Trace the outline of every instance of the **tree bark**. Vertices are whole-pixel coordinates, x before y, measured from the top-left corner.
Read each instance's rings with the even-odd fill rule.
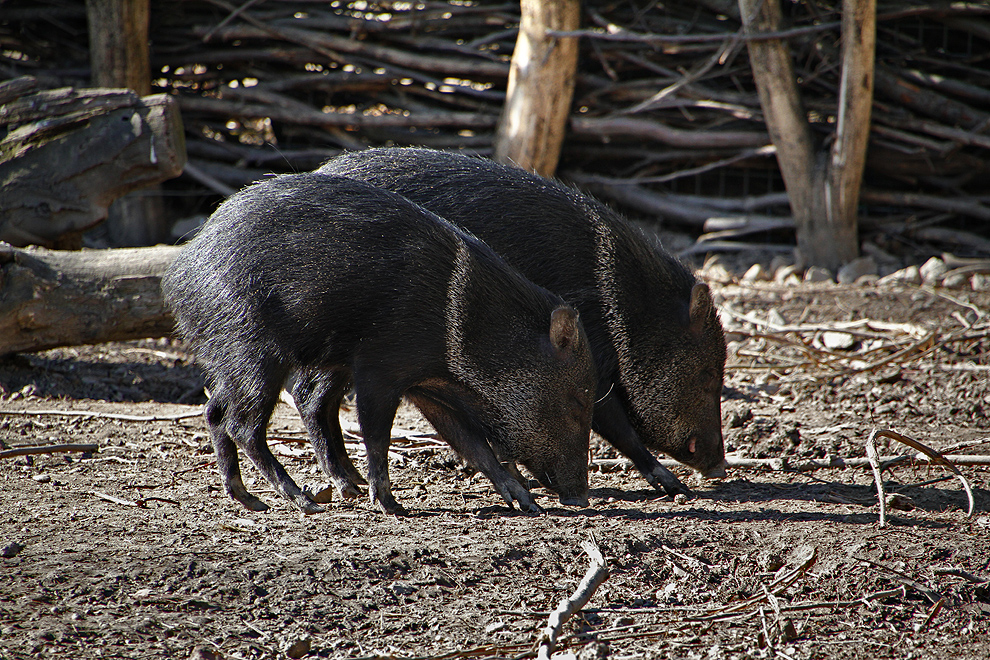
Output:
[[[97,87],[130,89],[142,97],[151,94],[151,81],[149,44],[150,0],[86,0],[87,18],[90,40],[91,81]],[[145,190],[128,194],[113,202],[108,211],[107,230],[113,244],[121,246],[151,245],[162,241],[169,235],[160,187],[151,184]]]
[[[817,222],[814,240],[825,240],[828,233],[833,236],[834,252],[821,259],[822,265],[830,263],[834,269],[858,256],[858,206],[870,132],[875,74],[876,0],[843,0],[842,15],[842,61],[835,140],[832,145],[828,174],[825,223]]]
[[[111,202],[129,192],[179,175],[185,162],[184,134],[177,104],[169,95],[138,96],[125,90],[77,90],[66,88],[24,96],[0,107],[0,119],[12,127],[0,144],[0,240],[19,246],[30,245],[79,247],[81,232],[105,219]]]
[[[830,155],[817,147],[801,103],[789,48],[781,39],[749,40],[747,45],[767,127],[777,151],[778,162],[789,196],[796,227],[797,243],[806,263],[835,270],[858,255],[857,207],[869,131],[873,83],[873,64],[875,37],[875,0],[843,0],[843,67],[836,137]],[[744,28],[748,35],[778,31],[783,27],[779,0],[738,0]]]
[[[151,94],[148,36],[150,13],[149,0],[86,0],[87,17],[90,39],[91,80],[94,87],[127,88],[142,96]]]
[[[160,286],[161,276],[181,248],[173,246],[106,250],[52,251],[39,248],[21,249],[0,243],[0,356],[11,353],[38,351],[64,346],[167,336],[173,329],[173,320],[164,308]]]
[[[549,177],[555,173],[568,119],[575,81],[578,47],[576,37],[550,37],[546,30],[570,31],[578,28],[580,20],[580,0],[521,0],[521,21],[510,69],[506,100],[495,141],[495,159]]]

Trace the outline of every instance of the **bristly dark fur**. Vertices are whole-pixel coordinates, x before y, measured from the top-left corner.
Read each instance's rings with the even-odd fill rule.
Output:
[[[672,492],[687,490],[646,451],[644,446],[667,453],[703,472],[719,472],[724,461],[720,413],[720,395],[726,351],[722,330],[707,290],[681,262],[604,204],[567,186],[490,160],[418,148],[384,148],[341,154],[317,171],[359,179],[403,195],[481,238],[527,278],[559,295],[579,310],[594,352],[599,377],[598,396],[603,399],[595,409],[595,429],[630,458],[651,482]]]
[[[352,382],[358,394],[358,413],[369,449],[371,496],[387,511],[400,511],[389,491],[386,452],[392,418],[402,395],[417,403],[451,445],[491,478],[502,496],[531,508],[536,505],[511,482],[493,454],[518,460],[566,498],[587,497],[587,450],[594,376],[591,355],[576,315],[559,297],[533,284],[505,264],[486,244],[398,195],[349,179],[311,173],[276,177],[246,188],[225,202],[171,266],[161,285],[182,333],[194,345],[213,393],[207,411],[224,481],[232,495],[247,506],[260,508],[260,502],[243,489],[232,446],[241,448],[282,493],[304,510],[316,510],[269,453],[263,433],[283,383],[293,374],[296,402],[313,438],[320,463],[343,495],[355,495],[360,477],[346,458],[336,413],[341,398]],[[587,424],[571,424],[574,392],[587,397]]]

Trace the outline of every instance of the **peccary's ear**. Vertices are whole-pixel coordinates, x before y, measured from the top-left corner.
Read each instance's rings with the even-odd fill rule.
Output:
[[[692,288],[690,300],[689,317],[689,329],[692,334],[696,336],[700,336],[704,328],[706,322],[713,308],[713,303],[710,290],[706,283],[698,283]]]
[[[558,354],[572,350],[577,345],[580,335],[578,317],[576,311],[569,307],[562,306],[557,308],[551,313],[550,336],[551,342]]]

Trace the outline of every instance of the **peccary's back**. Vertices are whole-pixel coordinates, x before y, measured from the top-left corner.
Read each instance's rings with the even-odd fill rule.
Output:
[[[613,340],[608,329],[610,311],[622,306],[626,313],[647,324],[653,337],[686,324],[691,288],[697,282],[691,272],[673,256],[603,204],[572,189],[518,169],[506,167],[489,160],[424,149],[385,149],[346,153],[326,163],[319,172],[357,178],[401,194],[481,238],[529,280],[556,293],[579,309],[589,338],[600,360],[613,351]]]
[[[300,364],[316,362],[346,363],[362,345],[381,337],[404,351],[442,357],[452,296],[458,296],[458,310],[471,306],[479,291],[489,291],[509,317],[526,317],[530,325],[549,316],[557,299],[508,269],[485,245],[401,197],[353,180],[310,173],[277,177],[246,188],[226,201],[173,263],[162,281],[167,303],[174,312],[181,330],[197,347],[204,358],[222,355],[232,341],[260,346],[279,360]],[[518,334],[525,335],[531,328],[522,327]],[[457,267],[471,271],[457,275]]]

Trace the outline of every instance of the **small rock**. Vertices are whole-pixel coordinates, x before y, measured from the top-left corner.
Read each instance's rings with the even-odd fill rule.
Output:
[[[753,415],[752,410],[746,408],[743,412],[735,411],[731,412],[727,422],[728,428],[741,428],[748,422],[753,419]]]
[[[332,502],[334,488],[330,483],[321,483],[308,484],[303,487],[304,491],[311,500],[318,504],[327,504]]]
[[[914,509],[916,506],[910,497],[899,493],[889,493],[886,497],[885,502],[888,507],[895,509],[907,511]]]
[[[416,592],[416,587],[404,582],[396,581],[390,585],[390,589],[397,595],[410,595]]]
[[[877,263],[872,256],[865,256],[853,260],[841,267],[837,274],[837,281],[841,284],[853,284],[861,277],[869,275],[876,275],[878,271]]]
[[[51,482],[51,477],[47,474],[37,474],[32,476],[32,480],[33,480],[39,483],[47,483]]]
[[[770,550],[762,553],[757,557],[757,561],[761,569],[766,572],[773,573],[785,566],[785,561],[777,552]]]
[[[943,278],[948,271],[948,268],[942,259],[936,257],[932,257],[921,266],[919,270],[923,283],[927,285],[936,286],[940,283]]]
[[[850,350],[856,343],[856,338],[852,335],[848,333],[836,331],[824,331],[821,336],[821,342],[824,347],[830,350]]]
[[[833,278],[831,271],[826,268],[816,266],[812,266],[805,271],[804,277],[804,281],[809,283],[832,282]]]
[[[912,265],[880,278],[877,283],[879,285],[897,284],[906,285],[919,285],[923,282],[919,267],[916,265]]]
[[[496,621],[491,623],[486,626],[485,631],[488,634],[504,629],[506,625],[504,621]]]
[[[730,284],[733,280],[733,276],[729,270],[722,264],[718,262],[705,265],[700,274],[704,280],[723,284]]]
[[[757,263],[751,266],[742,277],[742,281],[749,283],[760,281],[766,281],[770,279],[769,273],[764,269],[762,265]]]
[[[782,618],[779,622],[779,630],[780,636],[779,641],[785,643],[796,640],[798,638],[798,634],[792,621],[788,618]]]
[[[779,284],[791,285],[800,283],[799,272],[798,268],[794,265],[788,265],[777,269],[774,273],[774,281]]]
[[[609,657],[610,648],[607,642],[592,641],[580,649],[577,654],[577,660],[607,660]]]
[[[769,274],[774,274],[780,269],[793,264],[794,261],[783,255],[778,254],[772,258],[769,267]]]
[[[970,283],[968,275],[963,273],[948,273],[942,280],[942,286],[946,288],[959,289],[969,286]]]
[[[15,541],[12,541],[4,546],[0,551],[0,555],[4,558],[13,558],[23,550],[24,546]]]
[[[193,650],[188,660],[222,660],[222,655],[218,652],[206,647],[195,647]]]
[[[975,273],[971,279],[971,286],[974,291],[990,291],[990,275],[982,273]]]
[[[310,653],[311,649],[311,639],[307,637],[291,642],[285,649],[285,654],[290,658],[296,659],[301,658]]]
[[[686,504],[688,500],[687,496],[683,493],[679,493],[674,496],[674,503],[680,505]]]

